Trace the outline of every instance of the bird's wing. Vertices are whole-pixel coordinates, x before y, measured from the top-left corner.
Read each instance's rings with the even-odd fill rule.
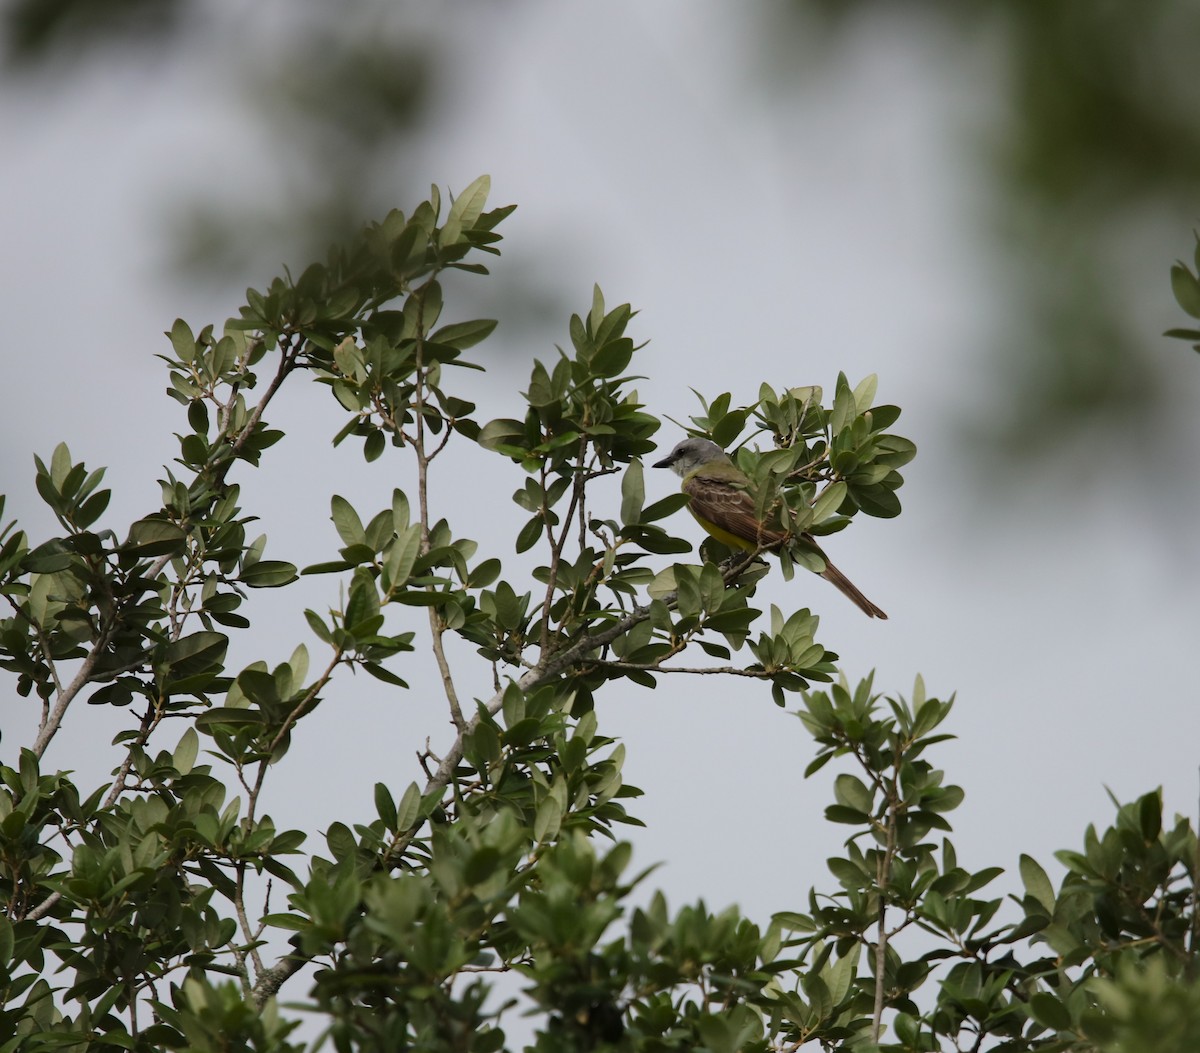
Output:
[[[730,480],[693,475],[685,479],[682,488],[689,498],[689,506],[694,516],[704,524],[709,524],[755,548],[775,548],[789,539],[789,535],[779,530],[762,526],[757,519],[754,500],[740,483]],[[797,546],[818,556],[825,562],[824,570],[816,571],[833,584],[869,616],[886,620],[887,614],[857,589],[841,571],[830,562],[812,536],[805,532],[792,539]]]
[[[694,475],[683,483],[682,490],[689,496],[689,508],[698,519],[705,521],[754,546],[772,547],[785,540],[787,534],[763,526],[757,518],[754,500],[746,490],[732,481]]]

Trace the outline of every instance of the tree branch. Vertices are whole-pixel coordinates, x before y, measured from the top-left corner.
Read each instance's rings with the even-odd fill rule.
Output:
[[[441,451],[441,447],[430,455],[426,449],[426,436],[424,416],[426,373],[423,359],[424,345],[424,290],[436,276],[436,272],[416,294],[418,305],[415,350],[415,439],[413,444],[418,467],[418,503],[421,534],[420,553],[426,555],[430,548],[428,498],[428,468],[431,458]],[[443,643],[446,625],[434,606],[427,609],[431,635],[431,645],[449,707],[452,723],[460,732],[466,724]],[[442,446],[448,441],[450,430],[447,426]]]
[[[113,628],[110,624],[97,640],[72,679],[61,692],[54,706],[42,723],[32,748],[33,753],[40,759],[60,727],[67,710],[76,696],[90,680],[103,652],[111,639]]]
[[[558,570],[562,554],[576,511],[580,507],[585,483],[583,472],[587,446],[587,436],[581,436],[577,462],[577,470],[572,481],[572,492],[569,506],[561,526],[559,537],[555,539],[550,521],[550,512],[546,499],[547,476],[544,462],[540,470],[540,480],[542,492],[542,504],[541,509],[546,538],[550,545],[551,552],[539,635],[539,647],[542,654],[547,652],[549,645],[549,630],[554,594],[558,579]]]

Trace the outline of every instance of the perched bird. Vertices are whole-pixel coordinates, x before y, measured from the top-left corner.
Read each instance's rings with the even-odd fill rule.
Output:
[[[718,444],[704,438],[690,437],[679,442],[667,457],[655,463],[653,467],[670,468],[683,478],[682,491],[689,496],[689,510],[706,532],[728,547],[747,552],[780,548],[792,540],[798,540],[821,557],[826,566],[820,575],[832,583],[870,617],[887,618],[886,613],[872,602],[831,563],[810,534],[791,535],[758,519],[754,499],[749,491],[750,481]]]

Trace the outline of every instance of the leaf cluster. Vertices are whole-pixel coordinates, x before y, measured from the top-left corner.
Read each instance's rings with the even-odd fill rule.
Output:
[[[0,1050],[292,1050],[295,1024],[276,1001],[282,989],[318,1015],[335,1050],[505,1050],[517,1004],[498,997],[497,974],[519,977],[536,1050],[852,1050],[1117,1050],[1156,1027],[1160,1050],[1177,1050],[1196,1019],[1196,833],[1185,819],[1164,825],[1157,793],[1119,808],[1115,825],[1058,858],[1067,871],[1058,891],[1034,859],[1020,859],[1024,895],[1008,903],[985,892],[1001,870],[960,865],[949,818],[964,796],[930,760],[953,706],[915,685],[911,698],[879,698],[869,678],[852,689],[821,642],[815,613],[753,606],[767,564],[704,547],[695,563],[671,527],[684,495],[647,502],[642,463],[661,424],[637,399],[630,306],[607,307],[599,288],[551,365],[535,361],[519,412],[481,425],[451,381],[495,322],[445,320],[443,271],[484,274],[509,208],[488,210],[485,176],[444,205],[437,190],[408,215],[396,211],[300,274],[253,291],[221,333],[176,322],[168,333],[168,395],[185,409],[176,460],[160,482],[161,503],[121,531],[103,524],[110,495],[64,445],[36,464],[36,487],[61,529],[37,542],[0,514],[0,663],[39,722],[34,741],[0,771]],[[627,877],[631,848],[617,837],[641,791],[624,781],[625,744],[601,729],[601,690],[652,690],[671,674],[768,682],[776,704],[798,696],[800,725],[817,746],[807,774],[837,766],[827,820],[849,828],[844,853],[828,862],[835,886],[760,927],[733,908],[712,912],[701,902],[672,912],[661,894],[632,899],[648,873]],[[252,589],[290,587],[299,573],[252,533],[233,470],[259,464],[285,437],[267,422],[273,399],[305,376],[331,392],[333,443],[361,438],[364,458],[405,457],[417,482],[368,515],[333,493],[330,557],[304,570],[332,582],[328,610],[304,612],[315,643],[298,643],[286,660],[228,667],[230,634],[249,630]],[[733,447],[765,519],[775,517],[797,536],[844,529],[857,513],[892,518],[913,444],[889,431],[900,410],[874,404],[874,377],[853,387],[840,375],[829,407],[818,387],[762,388],[753,406],[703,399],[689,430]],[[363,813],[318,832],[279,829],[263,808],[265,788],[318,706],[348,693],[358,670],[403,693],[416,650],[430,654],[448,714],[446,742],[426,741],[409,773],[383,772]],[[508,470],[520,481],[512,500],[529,516],[507,546],[437,516],[427,485],[452,440],[485,471]],[[106,751],[113,779],[88,791],[46,760],[78,700],[111,708],[122,725]],[[528,581],[512,572],[511,553],[535,554]],[[800,544],[783,564],[823,568]]]

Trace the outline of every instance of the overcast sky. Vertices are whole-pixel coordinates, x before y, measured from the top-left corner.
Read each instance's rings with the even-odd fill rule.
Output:
[[[1086,824],[1111,821],[1105,786],[1124,801],[1163,784],[1168,812],[1195,812],[1200,714],[1195,700],[1196,560],[1188,530],[1198,506],[1186,479],[1149,479],[1141,489],[1077,488],[1061,473],[1016,491],[985,486],[961,427],[993,397],[986,336],[1010,316],[985,247],[974,131],[991,116],[986,49],[957,55],[920,23],[867,21],[791,93],[766,91],[758,73],[763,36],[742,7],[681,1],[666,4],[518,5],[510,11],[445,12],[452,55],[486,41],[487,62],[466,63],[437,104],[437,129],[404,164],[423,178],[395,187],[395,206],[412,208],[432,181],[456,191],[484,171],[493,177],[492,205],[517,202],[496,267],[549,275],[582,312],[597,281],[611,302],[638,307],[631,335],[651,343],[635,363],[649,411],[681,420],[698,407],[689,389],[751,402],[762,380],[783,387],[879,374],[879,399],[905,408],[895,430],[917,442],[898,521],[859,520],[827,546],[838,564],[891,618],[871,622],[823,581],[768,579],[758,598],[790,609],[811,604],[852,681],[876,668],[878,689],[908,694],[918,672],[934,695],[959,695],[948,729],[959,737],[928,757],[968,793],[952,820],[963,865],[1007,867],[1003,889],[1015,892],[1017,853],[1030,852],[1057,874],[1053,850],[1079,847]],[[196,54],[152,75],[125,66],[81,84],[41,77],[0,92],[0,196],[5,383],[0,384],[0,484],[8,507],[39,540],[51,522],[34,495],[32,454],[47,458],[61,439],[91,467],[107,464],[115,498],[103,524],[117,529],[151,509],[184,412],[164,395],[163,332],[180,313],[197,329],[235,313],[241,288],[266,284],[270,273],[230,274],[227,288],[189,287],[163,263],[162,212],[177,190],[236,177],[213,159],[233,141],[247,151],[234,172],[267,181],[270,159],[256,156],[234,98]],[[618,684],[599,696],[600,730],[627,744],[626,779],[642,788],[634,867],[665,863],[649,880],[677,907],[702,895],[712,908],[736,902],[754,919],[805,906],[810,885],[835,886],[823,865],[847,832],[822,821],[836,764],[806,783],[801,776],[814,748],[796,719],[773,705],[765,686],[665,678],[656,692]],[[414,750],[451,741],[424,653],[396,669],[414,685],[407,693],[344,677],[296,736],[267,802],[278,824],[317,832],[334,820],[367,821],[375,781],[402,788],[419,775]],[[368,467],[352,444],[329,447],[343,420],[324,388],[298,383],[268,416],[289,434],[256,471],[238,468],[246,510],[261,517],[271,556],[303,564],[329,558],[338,541],[328,517],[330,492],[343,493],[367,518],[410,476],[393,454]],[[502,557],[524,517],[508,499],[524,480],[501,460],[465,446],[433,488],[441,513]],[[499,332],[474,353],[492,372],[462,375],[485,419],[518,414],[530,363],[566,341],[566,318],[517,343]],[[255,598],[253,639],[235,641],[236,660],[282,661],[301,640],[321,659],[299,611],[337,604],[337,580],[328,576]],[[45,761],[98,780],[116,763],[95,745],[112,734],[114,714],[78,706]],[[1148,338],[1182,321],[1168,293],[1167,267],[1189,248],[1182,230],[1135,263],[1152,275]],[[37,721],[34,706],[10,693],[0,717],[6,763]],[[1200,365],[1178,347],[1173,384],[1200,396]],[[485,697],[490,676],[463,651],[465,691]],[[674,489],[674,476],[646,473],[653,498]],[[668,449],[680,435],[668,422],[659,440]],[[1138,442],[1115,421],[1113,443]]]

